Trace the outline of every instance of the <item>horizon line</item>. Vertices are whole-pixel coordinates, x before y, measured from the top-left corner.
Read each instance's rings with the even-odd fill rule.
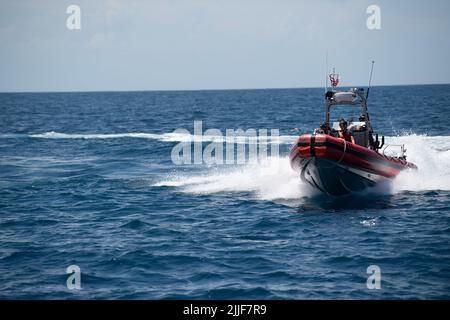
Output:
[[[209,91],[242,91],[271,90],[314,89],[326,89],[322,86],[306,86],[304,87],[271,87],[249,88],[226,88],[204,89],[143,89],[121,90],[62,90],[48,91],[44,90],[40,91],[0,91],[0,94],[31,93],[99,93],[132,92],[186,92]],[[421,86],[444,85],[450,85],[447,81],[442,83],[427,83],[405,84],[389,84],[371,85],[371,87],[390,87],[413,86]],[[352,87],[363,88],[367,87],[367,85],[349,85],[345,86],[339,86],[342,88],[348,88]]]

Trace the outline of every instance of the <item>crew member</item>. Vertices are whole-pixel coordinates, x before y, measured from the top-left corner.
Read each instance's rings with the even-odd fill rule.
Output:
[[[350,131],[347,128],[347,122],[343,119],[341,119],[339,124],[340,128],[339,132],[338,130],[339,138],[340,138],[345,140],[354,144],[355,142],[354,138]]]
[[[366,129],[366,119],[364,114],[361,114],[359,117],[359,122],[363,122],[363,124],[360,124],[356,125],[353,129],[353,131],[365,131]]]
[[[320,125],[320,133],[327,134],[329,134],[331,130],[328,124],[324,122],[323,121]]]

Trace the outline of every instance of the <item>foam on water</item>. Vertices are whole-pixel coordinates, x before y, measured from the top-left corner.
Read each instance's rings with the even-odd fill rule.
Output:
[[[289,164],[289,158],[285,156],[267,158],[259,164],[253,164],[237,167],[218,167],[213,170],[209,169],[205,172],[171,176],[166,179],[155,184],[155,186],[171,186],[179,188],[181,191],[189,193],[206,194],[224,192],[252,192],[259,200],[296,199],[317,194],[307,185],[300,180],[298,174],[292,170]],[[396,193],[404,191],[450,190],[450,137],[444,136],[409,135],[396,137],[386,137],[386,144],[404,144],[407,149],[407,159],[418,166],[419,170],[408,170],[403,172],[391,183],[379,185],[373,191],[377,193]]]
[[[49,131],[49,132],[34,134],[0,134],[0,138],[8,139],[9,138],[21,138],[26,137],[30,138],[53,139],[109,139],[134,138],[156,140],[166,142],[223,142],[243,144],[246,143],[254,144],[263,141],[269,143],[289,144],[294,142],[296,138],[295,136],[277,136],[271,137],[269,131],[268,136],[253,136],[237,135],[229,137],[224,135],[203,135],[203,136],[186,133],[175,132],[159,134],[140,132],[118,133],[72,133],[72,134]]]
[[[153,186],[171,186],[179,188],[184,192],[196,194],[205,194],[231,192],[251,192],[258,200],[296,199],[314,194],[314,190],[300,180],[298,174],[291,169],[288,157],[270,157],[257,164],[250,164],[238,167],[229,167],[217,168],[200,174],[182,175],[173,175],[164,180],[157,183]]]
[[[123,133],[108,133],[104,134],[100,133],[88,134],[84,133],[80,134],[72,134],[62,133],[52,131],[39,134],[32,134],[27,137],[33,138],[56,139],[107,139],[130,138],[136,138],[156,140],[167,141],[167,142],[176,141],[190,141],[190,137],[182,134],[175,133],[157,134],[137,132]]]
[[[250,164],[243,166],[220,166],[213,169],[209,168],[202,172],[182,175],[173,175],[155,184],[155,186],[171,186],[180,188],[183,192],[196,193],[243,192],[251,192],[259,199],[269,200],[280,199],[291,199],[312,195],[310,187],[300,181],[298,175],[290,168],[288,156],[269,157],[258,164]],[[384,193],[395,193],[407,191],[450,190],[450,136],[431,136],[411,134],[397,137],[386,137],[386,144],[404,144],[407,150],[407,159],[418,166],[419,170],[409,170],[401,172],[391,184],[378,186],[374,191]],[[256,137],[237,136],[231,141],[224,136],[197,136],[185,133],[179,133],[175,132],[158,134],[138,132],[134,133],[97,133],[93,134],[77,133],[68,134],[50,131],[40,134],[1,134],[1,138],[17,138],[22,137],[52,139],[106,139],[135,138],[156,140],[164,142],[195,142],[199,141],[210,142],[259,143]],[[268,137],[269,143],[291,144],[298,136],[281,136],[275,141]],[[396,148],[389,148],[387,152],[392,152]]]
[[[407,135],[409,136],[391,137],[387,138],[386,143],[404,144],[407,150],[407,160],[417,165],[419,170],[407,170],[400,173],[393,182],[393,192],[410,191],[445,190],[450,190],[450,136],[444,136]]]

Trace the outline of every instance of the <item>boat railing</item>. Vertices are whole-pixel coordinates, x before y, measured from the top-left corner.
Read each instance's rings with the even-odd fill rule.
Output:
[[[396,156],[398,157],[401,158],[406,158],[405,154],[406,150],[404,146],[404,144],[387,144],[383,149],[382,153],[386,156],[393,156],[385,153],[387,149],[392,147],[396,148],[400,148],[400,156]]]

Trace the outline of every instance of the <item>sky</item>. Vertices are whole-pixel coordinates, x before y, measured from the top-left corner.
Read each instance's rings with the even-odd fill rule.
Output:
[[[0,0],[0,92],[45,91],[188,90],[215,89],[323,87],[325,82],[326,60],[327,52],[329,71],[333,66],[340,75],[342,86],[367,85],[371,60],[376,60],[372,84],[379,85],[450,83],[450,0],[411,1],[319,0],[314,1],[288,0],[115,0]],[[81,11],[81,30],[69,30],[65,24],[70,15],[65,12],[69,5],[78,5]],[[366,23],[370,15],[366,11],[369,5],[377,5],[380,9],[381,30],[369,30]]]

